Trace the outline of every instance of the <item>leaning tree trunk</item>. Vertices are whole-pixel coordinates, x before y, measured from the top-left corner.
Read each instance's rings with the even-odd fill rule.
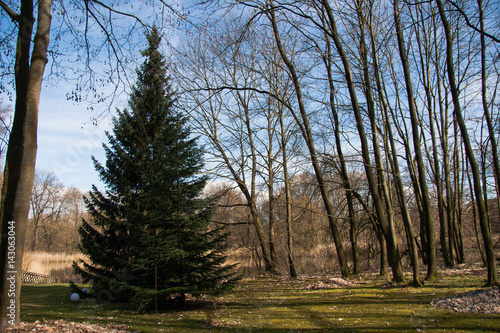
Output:
[[[367,103],[368,116],[370,123],[372,132],[373,152],[375,159],[376,171],[381,192],[381,195],[384,199],[387,220],[392,234],[391,237],[396,240],[394,215],[395,216],[392,199],[387,179],[379,141],[377,118],[375,108],[375,102],[373,94],[370,71],[368,63],[368,50],[365,41],[365,18],[363,14],[362,7],[360,2],[356,2],[356,9],[358,18],[360,38],[359,39],[359,45],[363,75],[363,80],[364,92]]]
[[[326,50],[323,59],[327,72],[329,87],[329,104],[334,123],[334,130],[335,144],[339,161],[341,179],[347,203],[350,229],[350,237],[352,252],[353,265],[352,274],[360,274],[361,272],[358,243],[357,242],[357,227],[355,219],[354,200],[352,192],[352,187],[349,178],[341,141],[340,124],[338,113],[335,100],[335,89],[332,68],[333,63],[331,53],[331,45],[328,39],[328,36],[325,36],[326,44]]]
[[[465,256],[462,229],[463,231],[463,222],[464,209],[463,200],[465,191],[464,188],[465,177],[466,163],[463,155],[462,146],[463,146],[461,140],[459,143],[459,130],[457,120],[453,119],[454,133],[454,137],[453,174],[455,186],[454,185],[453,200],[453,222],[455,226],[456,234],[455,242],[456,244],[457,260],[460,264],[465,262]]]
[[[500,159],[498,153],[498,145],[496,139],[496,134],[489,110],[487,99],[487,91],[486,68],[486,43],[484,34],[481,33],[480,39],[481,41],[481,76],[482,94],[481,92],[484,116],[486,120],[493,159],[493,168],[494,178],[496,182],[497,197],[497,201],[500,209]],[[478,4],[480,24],[480,30],[484,32],[484,17],[483,0],[477,0]]]
[[[421,221],[425,226],[427,245],[426,249],[428,265],[427,278],[432,279],[437,276],[437,272],[436,251],[435,247],[433,222],[431,214],[431,208],[426,178],[426,172],[421,150],[420,133],[419,122],[413,93],[413,89],[403,34],[400,24],[399,11],[399,0],[394,0],[393,3],[394,18],[399,51],[404,73],[412,130],[412,135],[418,174],[418,181],[420,185],[422,204],[422,210]]]
[[[498,273],[496,267],[495,254],[489,224],[488,214],[482,193],[480,173],[478,164],[474,155],[474,151],[471,143],[465,122],[463,118],[460,104],[458,87],[456,81],[454,70],[453,47],[453,43],[450,26],[448,22],[443,4],[441,0],[436,0],[442,22],[445,32],[447,49],[446,50],[447,73],[449,80],[454,109],[454,113],[463,141],[466,155],[470,168],[472,174],[475,197],[480,226],[486,255],[488,276],[487,277],[487,285],[495,285],[498,281]]]
[[[255,228],[257,236],[262,252],[266,271],[274,271],[275,269],[274,262],[272,261],[268,244],[266,240],[264,228],[256,205],[253,180],[252,183],[252,189],[249,189],[245,182],[231,164],[224,148],[216,135],[210,135],[210,139],[220,154],[225,163],[243,195],[244,196],[250,211],[250,215],[252,219],[252,223]]]
[[[263,226],[259,217],[259,214],[257,210],[255,201],[256,193],[255,195],[257,168],[257,155],[253,136],[253,132],[250,124],[249,106],[245,103],[243,108],[245,117],[244,120],[247,132],[251,154],[251,187],[250,191],[243,192],[250,206],[251,214],[253,219],[259,241],[261,245],[266,271],[274,271],[276,267],[275,268],[274,256],[269,245],[274,245],[274,242],[268,239],[269,243],[266,246],[266,243]],[[242,102],[245,99],[241,98]]]
[[[387,277],[389,276],[388,269],[387,244],[385,238],[381,229],[379,225],[374,225],[374,228],[379,242],[380,252],[380,253],[379,276]]]
[[[333,11],[330,6],[328,0],[322,0],[322,4],[328,18],[330,29],[329,35],[333,40],[337,50],[341,58],[347,82],[349,94],[359,136],[361,143],[362,156],[371,195],[373,200],[378,222],[383,232],[387,244],[388,260],[393,272],[393,277],[395,282],[404,282],[405,278],[400,261],[399,252],[393,230],[389,224],[386,217],[383,201],[378,191],[377,179],[374,175],[372,166],[370,160],[370,156],[369,147],[363,123],[363,119],[357,97],[354,85],[354,81],[350,65],[345,51],[342,45],[333,14]]]
[[[428,111],[428,121],[431,138],[432,152],[429,152],[424,139],[424,144],[432,172],[434,182],[436,187],[437,201],[440,231],[440,241],[444,262],[446,267],[452,267],[455,265],[454,260],[453,249],[448,248],[447,235],[447,228],[448,224],[445,218],[445,207],[440,161],[438,152],[437,137],[435,126],[435,108],[433,105],[433,94],[431,90],[431,72],[430,67],[432,54],[431,53],[431,45],[430,35],[423,24],[421,28],[419,22],[423,21],[424,14],[419,10],[412,23],[417,23],[416,34],[420,63],[420,69],[421,81],[424,87],[426,102],[426,108]],[[438,44],[435,40],[433,44]]]
[[[270,7],[267,14],[272,26],[274,37],[282,60],[289,71],[290,76],[293,83],[302,121],[294,114],[294,118],[300,127],[310,153],[311,161],[316,177],[326,211],[330,229],[336,249],[342,277],[351,278],[348,264],[342,242],[341,236],[337,226],[337,221],[332,204],[329,197],[326,181],[324,179],[315,148],[314,141],[307,114],[303,100],[302,93],[298,76],[294,66],[286,54],[284,49],[278,29],[276,20],[274,3],[270,1]]]
[[[388,144],[386,144],[387,156],[390,156],[390,163],[399,203],[400,213],[404,224],[411,262],[413,269],[413,286],[419,287],[423,285],[420,281],[420,266],[416,241],[409,209],[406,201],[406,197],[399,167],[398,155],[390,120],[389,111],[389,106],[386,102],[387,97],[384,93],[378,62],[378,58],[376,54],[375,35],[373,28],[373,24],[370,24],[370,35],[373,58],[374,75],[376,83],[379,100],[382,106],[384,125],[387,135]]]
[[[456,261],[460,262],[456,249],[456,242],[455,242],[457,231],[455,220],[453,193],[451,181],[450,155],[448,141],[448,106],[443,102],[442,93],[441,74],[438,74],[436,83],[437,87],[439,111],[441,120],[439,129],[440,137],[440,141],[442,154],[444,173],[443,173],[446,198],[446,204],[445,204],[448,233],[448,247],[450,258],[454,264]],[[435,59],[433,63],[436,71],[439,67],[438,59]],[[439,54],[437,43],[434,43],[435,50],[434,54]],[[436,40],[436,28],[434,28],[434,40]]]
[[[39,0],[38,5],[38,11],[37,30],[33,41],[34,45],[30,60],[31,39],[34,23],[33,11],[34,13],[33,1],[21,1],[21,15],[10,16],[17,21],[19,25],[15,70],[16,90],[16,101],[14,121],[10,136],[4,174],[4,182],[2,192],[1,224],[2,236],[0,243],[0,330],[19,322],[20,314],[20,296],[23,253],[28,216],[31,192],[33,184],[37,146],[37,129],[39,104],[42,80],[47,60],[47,52],[49,41],[51,18],[51,0]]]

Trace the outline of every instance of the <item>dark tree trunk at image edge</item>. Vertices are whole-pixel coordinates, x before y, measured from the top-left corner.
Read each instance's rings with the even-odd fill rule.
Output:
[[[1,291],[0,310],[0,330],[19,322],[20,314],[20,295],[22,268],[22,261],[26,229],[28,217],[31,192],[33,184],[37,145],[37,128],[39,103],[42,79],[47,60],[46,56],[49,40],[51,17],[51,0],[39,0],[38,5],[38,12],[37,29],[33,42],[32,35],[35,20],[33,16],[34,8],[33,1],[21,1],[21,11],[19,15],[15,14],[2,1],[0,4],[13,20],[18,21],[19,31],[17,44],[15,69],[16,99],[14,121],[10,137],[4,172],[4,182],[2,192],[1,222],[2,236],[0,243],[0,287]],[[34,44],[30,59],[31,42]]]

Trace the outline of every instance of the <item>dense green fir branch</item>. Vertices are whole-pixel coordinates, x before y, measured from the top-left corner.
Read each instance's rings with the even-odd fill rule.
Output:
[[[235,283],[232,266],[225,265],[225,257],[227,233],[225,228],[210,229],[209,225],[214,211],[213,200],[200,197],[208,178],[199,175],[203,165],[203,153],[192,136],[185,117],[175,110],[175,95],[172,91],[165,62],[158,50],[161,38],[154,28],[148,36],[149,48],[142,53],[147,58],[138,71],[138,78],[129,100],[129,108],[119,111],[113,121],[113,133],[107,133],[108,144],[102,144],[107,158],[104,165],[93,159],[96,170],[108,189],[103,193],[94,186],[84,202],[91,217],[90,221],[84,221],[79,231],[81,238],[81,250],[90,259],[74,264],[74,270],[86,281],[92,283],[95,294],[106,291],[113,300],[136,302],[138,307],[145,310],[150,309],[151,297],[161,298],[160,304],[165,304],[176,298],[184,299],[185,295],[219,294]]]

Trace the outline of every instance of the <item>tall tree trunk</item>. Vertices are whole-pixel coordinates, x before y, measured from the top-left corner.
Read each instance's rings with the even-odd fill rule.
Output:
[[[445,205],[448,236],[448,246],[449,256],[452,263],[455,263],[455,258],[460,262],[459,257],[456,258],[456,246],[457,230],[455,219],[453,195],[453,190],[451,184],[451,180],[452,174],[450,166],[450,154],[448,142],[449,112],[448,104],[443,102],[442,89],[442,78],[439,69],[439,57],[436,56],[433,62],[434,68],[437,74],[436,77],[437,95],[438,99],[440,122],[439,134],[442,154],[444,172],[443,173],[445,187],[444,191],[446,192],[444,207]],[[436,18],[433,18],[434,50],[434,55],[440,54],[437,39],[437,35]]]
[[[400,112],[401,123],[396,126],[395,127],[402,142],[405,150],[405,158],[409,174],[414,191],[415,198],[414,200],[420,216],[422,214],[422,210],[420,190],[413,161],[413,156],[408,139],[410,136],[405,119],[402,113],[401,106],[396,105]],[[414,239],[416,248],[418,253],[420,252],[424,264],[427,264],[427,256],[425,251],[422,250],[426,248],[426,235],[421,230],[425,230],[420,222],[420,233],[421,247],[418,247],[415,236]],[[388,108],[392,119],[396,124],[398,118],[396,112],[392,108]],[[396,86],[396,100],[399,105],[400,103],[400,99],[398,91],[397,81],[393,79]],[[387,92],[383,95],[387,96]]]
[[[383,88],[379,70],[378,59],[376,52],[375,38],[375,34],[373,30],[373,24],[370,24],[370,29],[371,45],[373,56],[374,76],[376,81],[378,96],[382,107],[384,122],[384,127],[387,133],[387,139],[389,143],[387,146],[388,153],[386,154],[391,157],[390,159],[391,171],[392,171],[402,217],[405,229],[410,258],[413,269],[413,280],[412,284],[415,286],[422,286],[420,279],[420,266],[416,241],[410,214],[406,200],[405,191],[400,172],[397,150],[391,126],[388,103],[386,103],[386,97]]]
[[[273,134],[274,126],[271,115],[271,111],[269,109],[267,130],[268,132],[268,139],[269,139],[267,148],[268,152],[267,156],[268,178],[267,182],[268,188],[269,213],[268,217],[269,221],[268,238],[270,254],[270,260],[274,263],[276,263],[275,231],[276,227],[276,215],[274,210],[275,206],[274,183],[274,167],[273,144]]]
[[[371,82],[370,71],[368,63],[368,51],[365,40],[365,28],[366,20],[363,11],[363,0],[356,0],[356,8],[358,19],[360,37],[359,40],[359,47],[363,72],[363,80],[364,92],[367,103],[368,117],[370,121],[372,133],[373,152],[375,159],[378,182],[383,196],[387,215],[386,216],[389,227],[391,231],[391,238],[396,240],[394,216],[394,211],[382,156],[380,146],[378,134],[378,126],[372,87]]]
[[[464,188],[463,183],[465,178],[463,169],[464,170],[468,169],[467,164],[463,158],[463,152],[458,148],[462,146],[461,140],[459,143],[459,128],[456,119],[453,120],[454,130],[454,140],[453,171],[455,188],[453,193],[454,197],[453,202],[453,222],[456,233],[455,241],[457,256],[457,261],[464,264],[465,260],[464,247],[462,234],[463,224],[463,206]]]
[[[261,221],[259,217],[259,213],[256,207],[254,200],[251,200],[249,204],[252,218],[253,224],[254,225],[262,252],[265,267],[265,271],[270,272],[274,271],[275,267],[274,263],[271,259],[270,251],[267,243],[266,242],[265,232]]]
[[[249,189],[244,180],[239,175],[232,165],[228,156],[227,155],[225,150],[218,138],[217,133],[217,121],[213,118],[213,123],[214,133],[209,136],[213,144],[219,152],[234,180],[237,183],[238,187],[244,196],[250,211],[251,219],[256,231],[259,244],[261,248],[266,271],[273,271],[275,268],[274,263],[271,258],[268,242],[267,244],[264,228],[256,205],[255,194],[253,189]]]
[[[328,0],[322,0],[321,2],[328,19],[330,30],[329,34],[332,39],[341,58],[348,87],[351,104],[356,121],[356,125],[361,143],[362,154],[365,170],[377,217],[378,222],[381,227],[387,244],[388,258],[389,264],[392,268],[393,278],[395,282],[404,282],[405,280],[400,261],[399,252],[393,230],[388,222],[383,201],[379,194],[377,180],[374,174],[370,159],[369,147],[363,123],[363,119],[356,94],[352,72],[346,53],[342,45],[338,32],[334,16]]]
[[[410,72],[403,35],[401,28],[399,16],[399,0],[393,0],[394,17],[399,51],[404,73],[411,122],[414,148],[418,174],[418,180],[420,187],[422,203],[422,208],[421,223],[425,225],[427,245],[426,249],[428,264],[427,279],[434,279],[437,275],[437,268],[433,221],[431,214],[431,208],[426,178],[426,171],[421,150],[419,121],[414,98]]]
[[[276,43],[282,59],[289,72],[295,91],[301,117],[301,120],[295,115],[296,122],[300,127],[310,153],[311,161],[316,177],[327,215],[329,225],[336,249],[342,276],[349,279],[351,276],[348,265],[340,234],[337,227],[337,221],[332,204],[329,197],[326,181],[325,182],[316,152],[312,131],[310,127],[308,117],[303,100],[299,79],[294,66],[288,57],[283,47],[277,25],[274,3],[270,0],[269,5],[269,11],[266,12],[271,23]]]
[[[496,134],[491,117],[488,105],[487,94],[486,59],[486,43],[484,34],[480,33],[481,47],[481,80],[482,90],[481,94],[484,116],[486,120],[493,159],[493,172],[496,183],[497,195],[497,203],[500,203],[500,161],[498,153],[498,147],[496,139]],[[484,30],[484,17],[483,0],[477,0],[479,12],[480,29],[483,33]],[[500,208],[499,213],[500,215]]]
[[[342,146],[340,130],[340,123],[335,100],[335,89],[332,68],[332,60],[331,45],[328,36],[325,36],[326,46],[326,51],[323,57],[323,61],[327,70],[327,74],[329,86],[329,105],[332,115],[334,123],[334,130],[335,144],[340,166],[340,174],[342,181],[342,185],[346,198],[348,210],[350,233],[350,238],[352,251],[353,265],[352,274],[360,274],[361,272],[359,256],[359,251],[357,241],[357,227],[355,217],[354,203],[352,191]]]
[[[379,243],[380,251],[380,255],[379,274],[380,276],[387,277],[389,276],[388,269],[388,260],[387,245],[386,240],[380,226],[376,225],[375,224],[375,229]]]
[[[14,122],[10,136],[4,174],[4,182],[2,192],[1,224],[2,236],[0,243],[0,331],[12,324],[18,323],[20,318],[20,298],[22,267],[22,261],[29,209],[31,192],[33,184],[37,146],[37,130],[39,103],[44,70],[47,62],[47,52],[49,41],[51,18],[51,0],[39,0],[38,5],[38,12],[37,29],[34,40],[33,51],[30,58],[31,39],[34,22],[33,11],[33,1],[21,1],[21,12],[17,19],[19,26],[15,69],[16,91],[16,101]]]
[[[426,102],[425,106],[428,111],[428,122],[431,136],[432,154],[424,143],[432,172],[435,186],[436,186],[437,202],[440,231],[440,243],[444,261],[447,267],[454,267],[454,259],[453,252],[448,246],[447,237],[448,235],[447,230],[448,224],[445,217],[445,205],[443,191],[443,187],[441,179],[441,172],[440,161],[438,152],[437,137],[435,127],[435,110],[431,88],[431,70],[430,66],[432,54],[431,53],[431,43],[430,39],[431,35],[421,22],[425,21],[420,4],[418,5],[417,14],[412,13],[413,23],[417,25],[416,32],[416,37],[419,53],[421,76],[420,80],[424,87]],[[436,40],[433,44],[437,44]]]
[[[453,47],[453,43],[450,26],[448,22],[443,4],[441,0],[436,0],[436,2],[445,32],[447,49],[446,53],[447,65],[447,70],[453,102],[454,109],[454,113],[464,143],[466,156],[471,170],[473,181],[473,185],[477,206],[479,221],[485,249],[487,262],[487,285],[492,285],[498,283],[498,273],[496,267],[495,254],[489,224],[488,214],[482,192],[480,174],[479,169],[470,140],[465,122],[463,118],[460,104],[458,87],[456,81],[454,70]]]
[[[257,160],[257,156],[253,133],[250,120],[249,109],[246,96],[241,97],[238,94],[240,103],[241,103],[244,110],[244,122],[246,129],[249,142],[252,168],[251,166],[251,183],[250,192],[243,192],[247,200],[250,205],[250,209],[261,247],[266,271],[275,271],[275,263],[273,259],[273,255],[269,246],[266,242],[265,232],[257,210],[256,197]]]
[[[283,106],[278,106],[279,111],[280,133],[280,140],[282,155],[282,161],[284,177],[285,195],[285,200],[286,210],[285,217],[287,229],[287,249],[288,247],[287,255],[290,278],[295,280],[297,277],[297,273],[293,257],[293,240],[292,223],[293,219],[292,214],[292,199],[290,182],[290,178],[288,170],[288,162],[287,139],[287,134],[285,128],[283,117]]]
[[[477,218],[477,213],[476,204],[474,201],[474,195],[473,188],[471,180],[469,168],[467,167],[466,173],[468,174],[467,180],[468,178],[471,200],[472,217],[474,224],[474,229],[476,238],[477,248],[480,254],[484,268],[485,267],[487,266],[487,261],[485,253],[483,247],[481,243],[481,236],[478,229]]]

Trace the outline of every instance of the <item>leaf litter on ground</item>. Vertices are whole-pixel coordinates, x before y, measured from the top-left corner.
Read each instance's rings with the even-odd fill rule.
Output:
[[[484,289],[480,289],[462,293],[455,296],[448,297],[431,301],[431,306],[437,307],[446,308],[456,312],[473,313],[496,314],[500,314],[500,290],[496,287],[494,288]]]
[[[225,318],[222,314],[235,301],[241,306],[247,304],[252,309],[257,309],[266,289],[258,281],[285,287],[281,292],[302,292],[333,289],[349,289],[373,285],[374,280],[380,283],[380,279],[372,277],[368,274],[365,278],[347,280],[335,275],[304,275],[295,280],[291,280],[284,276],[263,276],[255,278],[255,281],[251,278],[235,288],[235,293],[230,293],[225,301],[222,299],[213,305],[214,311],[208,311],[204,323],[204,327],[216,328],[220,326],[228,328],[243,327],[245,326],[238,316]],[[427,300],[429,307],[444,308],[454,312],[459,312],[489,314],[500,314],[500,291],[496,287],[471,290],[448,296],[441,294],[441,298]],[[36,321],[32,323],[22,323],[15,327],[10,328],[5,332],[48,332],[117,333],[134,332],[125,325],[108,324],[110,325],[72,322],[68,320]],[[479,281],[478,277],[484,275],[484,270],[474,270],[461,269],[454,271],[443,271],[442,276],[445,280],[449,278],[466,288],[477,286]],[[421,293],[416,290],[425,291],[425,287],[410,290],[410,294]],[[344,321],[343,317],[338,317],[337,322]],[[404,290],[405,287],[391,285]],[[452,285],[450,291],[454,290],[458,292]],[[245,299],[244,303],[240,303],[240,299]],[[385,289],[388,285],[378,287]],[[427,294],[433,296],[434,292]],[[443,284],[442,280],[437,284]],[[333,309],[338,307],[333,305]]]
[[[125,325],[110,324],[105,326],[94,325],[96,324],[72,322],[63,320],[53,320],[47,321],[43,321],[36,321],[32,323],[21,323],[13,327],[8,328],[4,331],[11,333],[34,332],[39,332],[84,333],[128,333],[128,327]]]

